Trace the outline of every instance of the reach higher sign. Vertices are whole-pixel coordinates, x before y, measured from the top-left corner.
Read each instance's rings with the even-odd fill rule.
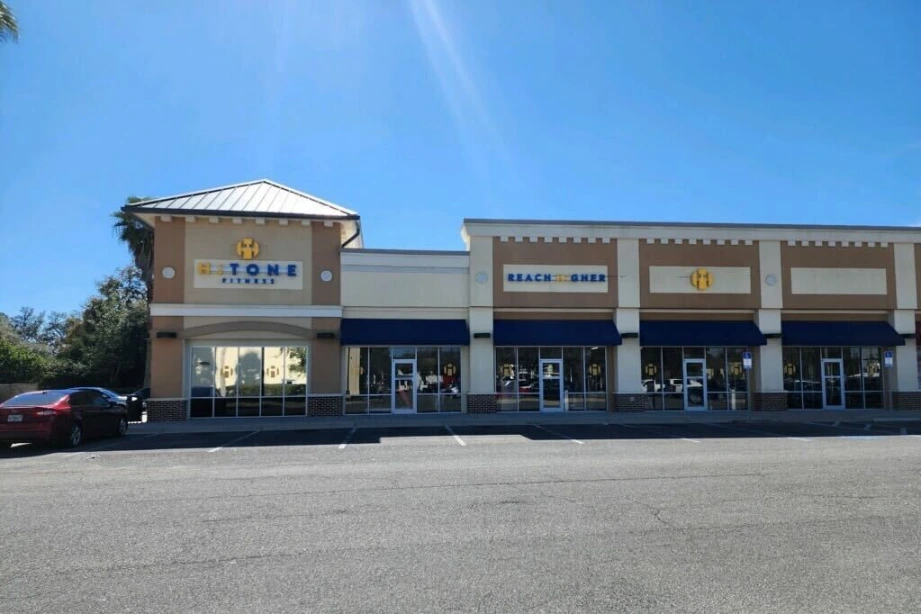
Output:
[[[303,290],[302,262],[290,261],[283,262],[252,260],[195,260],[194,288],[249,288],[299,290]]]
[[[608,293],[608,271],[606,266],[527,265],[505,265],[503,271],[503,288],[505,292],[541,292],[564,293]]]

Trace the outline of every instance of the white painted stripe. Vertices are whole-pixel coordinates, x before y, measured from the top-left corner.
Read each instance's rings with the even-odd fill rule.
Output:
[[[339,446],[338,450],[344,450],[356,431],[357,431],[357,427],[353,427]]]
[[[223,444],[208,451],[209,453],[213,453],[218,451],[225,447],[239,442],[244,440],[249,437],[259,432],[260,431],[253,431],[246,434]]]
[[[463,439],[456,434],[451,428],[450,426],[446,425],[445,426],[446,430],[452,435],[459,445],[463,446],[467,446]]]
[[[570,437],[561,433],[552,430],[536,424],[532,424],[532,426],[554,435],[568,440],[573,442],[577,444],[584,445],[584,442]]]

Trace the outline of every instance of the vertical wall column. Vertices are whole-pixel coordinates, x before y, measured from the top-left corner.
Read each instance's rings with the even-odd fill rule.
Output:
[[[784,393],[783,356],[781,313],[780,309],[760,309],[756,315],[756,323],[763,334],[768,337],[766,345],[754,348],[753,355],[753,410],[759,411],[782,410],[786,409],[786,394]]]
[[[619,394],[630,394],[643,393],[642,376],[641,351],[639,336],[639,309],[622,309],[618,308],[616,312],[616,324],[622,337],[622,344],[616,348],[616,369],[615,392]]]
[[[905,345],[894,347],[894,366],[890,368],[888,380],[892,389],[891,407],[895,409],[921,409],[921,391],[919,391],[918,377],[917,347],[915,338],[916,326],[915,312],[918,308],[918,302],[915,251],[914,244],[900,244],[893,245],[896,292],[896,310],[890,313],[889,320],[893,327],[905,340]]]
[[[471,237],[469,245],[470,261],[469,280],[470,302],[468,322],[471,335],[469,350],[468,376],[466,382],[466,404],[463,410],[469,413],[491,413],[498,410],[495,395],[495,356],[493,338],[493,278],[494,274],[493,257],[493,237]],[[473,338],[477,333],[481,334],[487,333],[489,337]]]
[[[616,368],[612,405],[613,411],[643,411],[645,398],[642,382],[641,348],[639,336],[640,326],[640,278],[639,241],[635,239],[617,239],[617,280],[618,296],[615,322],[622,339],[622,344],[615,348],[616,358],[615,362]]]

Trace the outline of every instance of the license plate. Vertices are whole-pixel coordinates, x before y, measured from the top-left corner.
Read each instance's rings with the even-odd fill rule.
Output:
[[[23,416],[18,414],[9,414],[8,417],[7,421],[10,422],[22,422],[23,418]]]

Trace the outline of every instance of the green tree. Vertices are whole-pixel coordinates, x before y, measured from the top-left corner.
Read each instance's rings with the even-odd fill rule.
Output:
[[[19,29],[17,20],[9,7],[4,2],[0,1],[0,43],[7,40],[18,41],[19,35]]]
[[[148,334],[148,324],[146,290],[139,270],[133,266],[123,269],[99,283],[97,293],[87,301],[80,316],[70,322],[60,352],[52,365],[49,383],[58,386],[85,384],[114,387],[138,387],[143,380],[145,369],[145,350]]]
[[[48,368],[48,360],[42,353],[14,340],[7,338],[0,338],[0,383],[26,383],[37,382],[43,378]]]
[[[153,299],[153,259],[154,233],[153,229],[132,215],[121,210],[112,214],[114,220],[113,229],[119,240],[127,246],[132,258],[134,265],[139,272],[144,284],[145,290],[146,302],[149,306]],[[143,341],[146,349],[143,385],[149,387],[150,379],[150,366],[152,358],[152,348],[148,337]],[[125,201],[125,205],[132,205],[150,199],[130,196]],[[147,322],[151,321],[148,312]]]

